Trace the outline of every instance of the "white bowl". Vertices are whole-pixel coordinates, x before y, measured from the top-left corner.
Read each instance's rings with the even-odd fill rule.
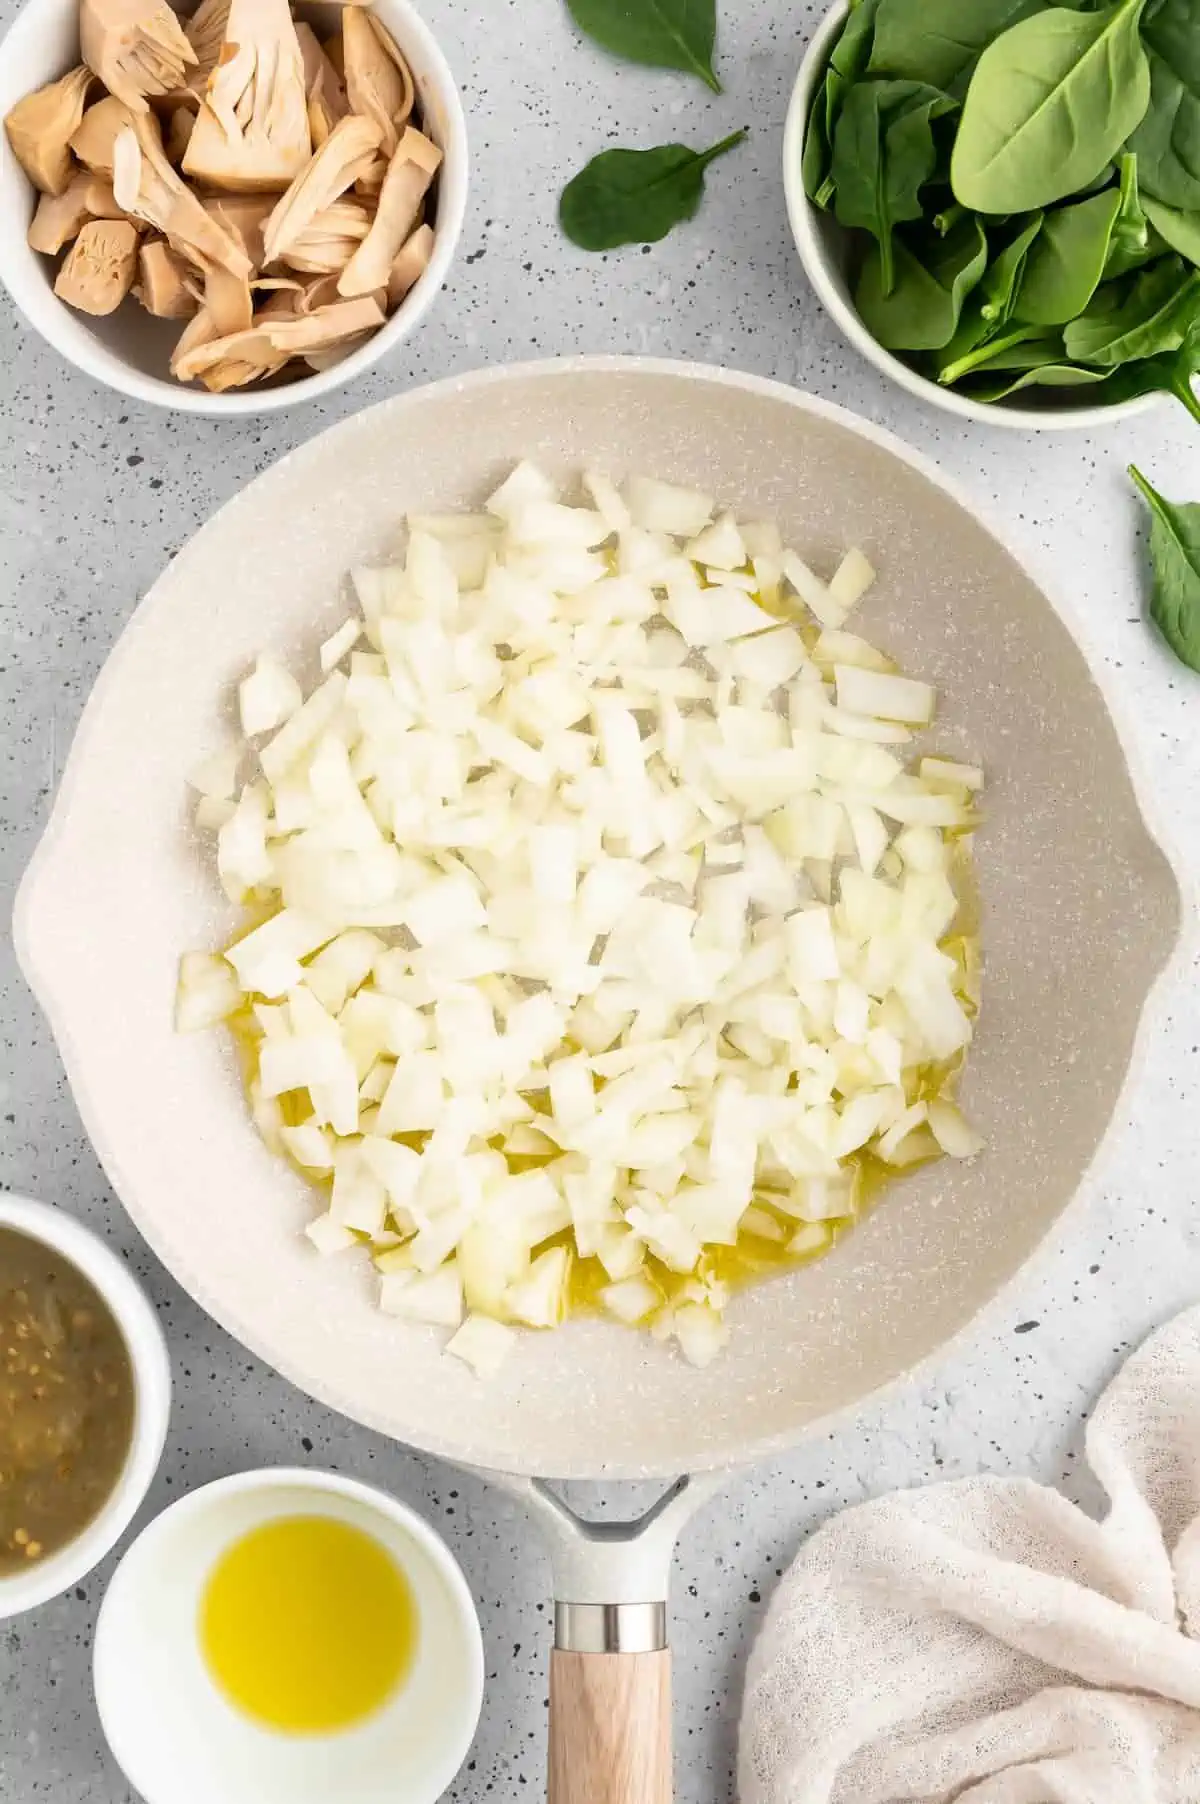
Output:
[[[0,1618],[9,1618],[43,1603],[75,1585],[102,1560],[122,1534],[144,1498],[162,1454],[170,1407],[170,1367],[164,1339],[154,1310],[122,1261],[90,1230],[61,1209],[4,1193],[0,1198],[0,1225],[53,1248],[86,1277],[107,1305],[122,1334],[132,1367],[135,1401],[133,1431],[125,1463],[114,1489],[98,1513],[71,1542],[25,1571],[0,1577]]]
[[[473,1740],[483,1696],[483,1649],[478,1617],[463,1575],[444,1543],[421,1517],[382,1491],[332,1473],[282,1468],[247,1472],[204,1486],[176,1502],[145,1530],[121,1560],[101,1607],[94,1642],[94,1690],[104,1733],[121,1768],[147,1804],[327,1804],[432,1804],[450,1784]],[[232,1542],[267,1520],[299,1513],[329,1515],[365,1530],[393,1555],[413,1588],[420,1622],[413,1668],[392,1697],[367,1719],[335,1734],[290,1735],[263,1728],[226,1699],[204,1664],[197,1633],[197,1614],[204,1585],[217,1559]]]
[[[801,163],[808,113],[849,10],[846,0],[838,0],[813,36],[798,72],[788,110],[783,145],[783,175],[789,221],[803,267],[811,285],[848,341],[883,374],[917,397],[959,417],[994,425],[1039,430],[1073,428],[1091,429],[1145,412],[1162,398],[1152,395],[1106,405],[1080,404],[1059,398],[1039,407],[1010,402],[981,402],[931,381],[880,345],[864,324],[853,303],[849,281],[849,235],[831,214],[815,206],[804,191]]]
[[[362,346],[328,369],[278,386],[215,394],[177,382],[168,375],[168,358],[181,329],[179,322],[158,320],[128,303],[106,318],[93,318],[67,306],[53,292],[55,262],[30,249],[24,235],[36,201],[33,189],[0,129],[0,277],[29,323],[61,354],[93,378],[139,401],[192,413],[223,417],[264,413],[306,403],[343,386],[385,358],[412,333],[429,310],[448,272],[465,216],[468,168],[466,127],[459,95],[446,59],[409,0],[376,0],[375,9],[410,63],[426,129],[445,154],[437,186],[436,241],[430,264],[403,303]],[[79,61],[78,0],[26,0],[0,49],[0,119],[21,97],[54,80]]]

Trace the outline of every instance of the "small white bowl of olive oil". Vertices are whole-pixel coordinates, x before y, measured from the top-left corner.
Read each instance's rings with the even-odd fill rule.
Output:
[[[419,1516],[383,1492],[335,1474],[282,1468],[245,1473],[212,1483],[183,1497],[154,1521],[126,1553],[103,1600],[94,1643],[95,1693],[104,1732],[120,1766],[147,1804],[352,1804],[434,1804],[462,1765],[473,1738],[482,1701],[483,1653],[478,1617],[464,1577],[445,1544]]]

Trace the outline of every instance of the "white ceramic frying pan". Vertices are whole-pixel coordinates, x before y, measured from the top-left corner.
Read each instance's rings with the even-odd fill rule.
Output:
[[[937,1351],[1019,1267],[1066,1204],[1099,1143],[1131,1056],[1142,1004],[1175,939],[1180,899],[1169,866],[1142,821],[1115,729],[1079,653],[1044,595],[932,467],[889,436],[838,409],[772,383],[685,364],[587,358],[476,374],[396,398],[324,434],[256,481],[202,530],[154,586],[113,653],[85,713],[48,830],[20,893],[16,927],[22,965],[51,1019],[82,1115],[118,1194],[148,1241],[187,1289],[232,1333],[312,1395],[395,1438],[466,1465],[507,1473],[552,1532],[559,1600],[551,1784],[557,1804],[663,1804],[670,1789],[664,1603],[671,1542],[698,1490],[675,1492],[632,1543],[573,1526],[533,1476],[622,1478],[713,1472],[775,1451]],[[909,1180],[826,1260],[735,1299],[732,1343],[719,1366],[702,1373],[630,1332],[594,1320],[528,1340],[490,1386],[440,1354],[434,1335],[377,1313],[364,1260],[319,1261],[298,1232],[311,1210],[303,1185],[259,1146],[221,1036],[175,1037],[170,1009],[179,951],[218,943],[227,928],[207,861],[187,826],[184,775],[219,739],[232,685],[263,646],[307,656],[340,616],[346,568],[387,553],[405,511],[476,503],[522,455],[566,477],[583,467],[651,473],[709,488],[744,515],[773,518],[818,567],[857,542],[881,571],[862,628],[941,691],[938,744],[987,766],[987,827],[978,840],[986,959],[985,1009],[965,1097],[990,1144],[968,1166],[940,1164]]]

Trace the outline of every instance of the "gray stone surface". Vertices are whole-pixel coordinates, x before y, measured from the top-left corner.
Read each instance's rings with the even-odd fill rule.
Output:
[[[1095,435],[1038,438],[956,424],[889,387],[846,348],[805,285],[788,236],[778,166],[781,129],[794,68],[817,13],[781,0],[724,0],[720,62],[727,92],[718,98],[686,79],[622,69],[572,36],[558,0],[422,0],[465,92],[475,160],[468,225],[450,284],[418,338],[334,403],[242,425],[191,420],[127,405],[65,366],[0,302],[0,902],[6,924],[14,885],[38,834],[82,703],[108,649],[163,562],[219,504],[276,457],[343,414],[415,382],[492,362],[581,350],[651,352],[731,364],[793,382],[885,423],[941,461],[1038,570],[1082,644],[1123,725],[1159,817],[1171,828],[1193,884],[1200,873],[1200,682],[1171,662],[1141,620],[1142,527],[1122,470],[1133,456],[1172,493],[1200,497],[1200,436],[1167,404],[1133,425]],[[910,1387],[736,1485],[688,1531],[677,1568],[677,1710],[680,1804],[722,1804],[728,1797],[744,1658],[774,1581],[802,1538],[833,1509],[884,1489],[984,1470],[1029,1472],[1085,1497],[1081,1425],[1101,1383],[1146,1330],[1200,1293],[1200,991],[1195,939],[1151,1004],[1139,1067],[1102,1157],[1054,1243],[976,1328]],[[459,1554],[481,1608],[488,1648],[484,1725],[453,1798],[512,1804],[542,1787],[547,1571],[531,1535],[499,1495],[355,1427],[302,1397],[218,1331],[138,1245],[84,1138],[47,1031],[16,973],[7,937],[0,951],[0,1185],[61,1203],[101,1227],[148,1285],[171,1339],[177,1389],[169,1448],[145,1516],[192,1486],[244,1466],[281,1461],[327,1465],[388,1486],[431,1516]],[[0,1799],[12,1804],[127,1804],[132,1795],[102,1746],[89,1686],[89,1640],[111,1561],[72,1595],[0,1628]],[[751,141],[713,171],[702,215],[660,246],[591,260],[560,239],[553,218],[561,181],[606,142],[712,141],[745,122]]]

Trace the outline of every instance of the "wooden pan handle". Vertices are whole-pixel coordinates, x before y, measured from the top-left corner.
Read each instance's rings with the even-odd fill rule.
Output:
[[[670,1654],[666,1650],[642,1653],[585,1653],[555,1649],[552,1654],[550,1680],[549,1804],[671,1804],[672,1790]]]

